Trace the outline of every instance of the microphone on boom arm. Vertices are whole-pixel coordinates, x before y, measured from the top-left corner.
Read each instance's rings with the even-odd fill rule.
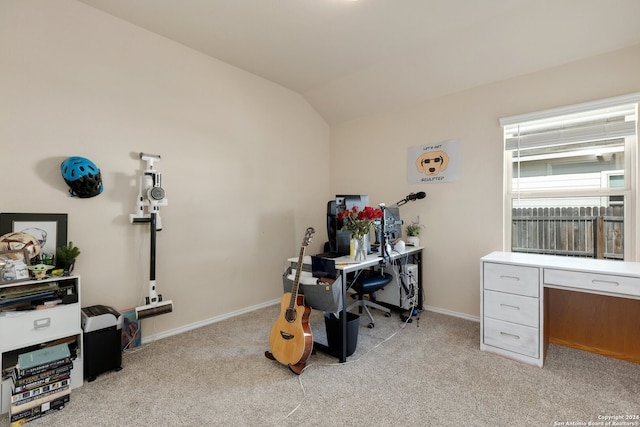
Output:
[[[426,193],[421,191],[422,192],[415,193],[411,193],[408,195],[403,199],[396,203],[397,206],[401,206],[405,204],[410,201],[414,201],[418,199],[422,199],[426,197]]]

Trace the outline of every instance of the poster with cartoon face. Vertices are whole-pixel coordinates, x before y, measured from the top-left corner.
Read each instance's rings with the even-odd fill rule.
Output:
[[[437,183],[452,182],[460,180],[460,165],[459,144],[457,140],[452,140],[433,144],[426,144],[408,148],[407,164],[408,180],[409,184],[430,183]]]

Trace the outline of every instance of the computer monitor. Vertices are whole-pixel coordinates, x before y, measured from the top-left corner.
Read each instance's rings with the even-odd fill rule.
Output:
[[[354,206],[361,210],[365,207],[369,205],[369,199],[368,195],[336,195],[335,199],[327,202],[327,231],[329,246],[329,251],[338,255],[348,255],[350,251],[350,231],[346,229],[340,230],[342,224],[338,223],[337,216],[342,211],[352,209]]]

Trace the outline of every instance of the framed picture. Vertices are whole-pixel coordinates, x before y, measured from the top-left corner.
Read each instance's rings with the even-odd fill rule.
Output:
[[[0,284],[4,284],[29,279],[29,272],[28,268],[29,256],[27,249],[20,250],[0,251]]]
[[[42,249],[40,254],[47,255],[55,255],[57,247],[62,246],[67,244],[67,226],[68,214],[39,213],[0,213],[0,236],[12,232],[25,232],[35,237],[39,242]]]

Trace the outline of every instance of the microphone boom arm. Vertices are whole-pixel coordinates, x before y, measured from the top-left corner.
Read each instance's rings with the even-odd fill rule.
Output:
[[[424,192],[419,192],[417,193],[411,193],[408,195],[403,199],[396,203],[396,206],[401,206],[405,204],[410,201],[414,201],[418,199],[422,199],[426,197],[426,193]]]

